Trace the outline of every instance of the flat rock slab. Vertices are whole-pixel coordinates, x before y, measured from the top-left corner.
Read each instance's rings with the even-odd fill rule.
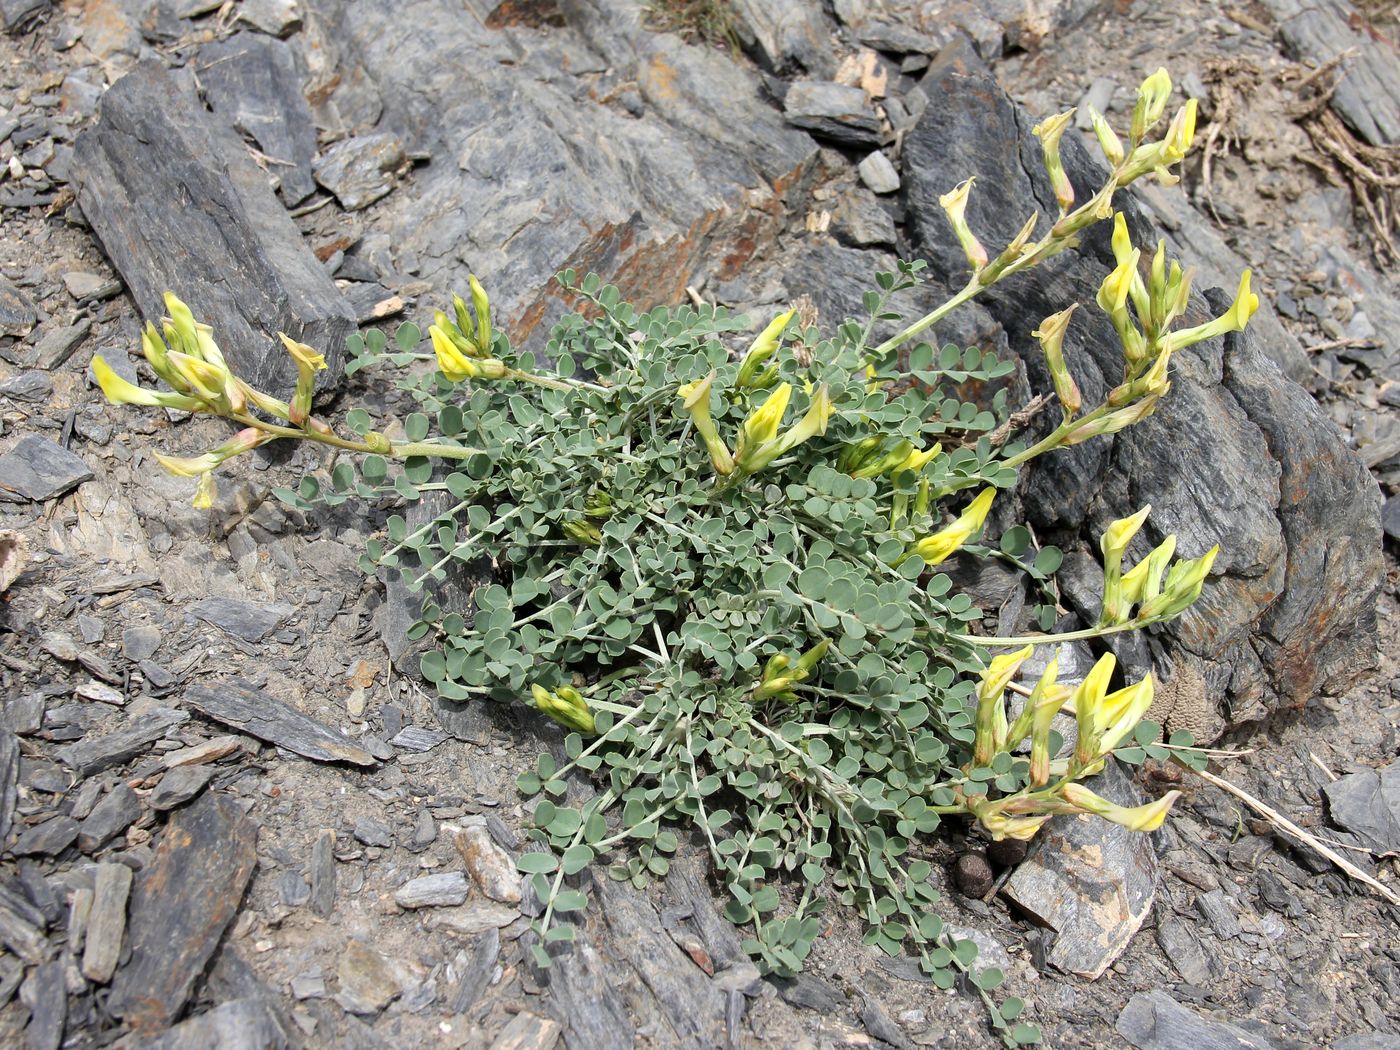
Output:
[[[179,766],[166,773],[148,798],[150,807],[157,811],[167,811],[184,804],[201,793],[213,777],[216,771],[207,765]]]
[[[44,502],[62,495],[94,475],[81,457],[42,437],[32,434],[21,439],[11,450],[0,457],[0,501],[17,502]]]
[[[327,762],[341,761],[362,766],[375,765],[378,760],[343,734],[323,724],[263,691],[249,687],[235,679],[215,687],[193,686],[186,691],[183,701],[186,705],[213,720],[307,758]]]
[[[298,204],[316,190],[311,168],[316,151],[316,130],[290,47],[273,37],[256,33],[242,33],[204,45],[199,52],[199,75],[204,94],[214,111],[256,142],[260,151],[276,161],[271,167],[279,179],[278,193],[288,205]],[[247,15],[246,3],[241,13]]]
[[[165,708],[156,708],[128,721],[124,728],[105,735],[84,739],[59,749],[57,755],[60,761],[84,778],[123,762],[141,752],[151,743],[171,728],[188,720],[188,712]]]
[[[290,1045],[286,1031],[271,1004],[262,998],[250,997],[226,1002],[207,1012],[188,1019],[153,1038],[140,1040],[138,1050],[283,1050]],[[119,1050],[137,1050],[137,1044],[118,1044]]]
[[[211,793],[172,817],[149,866],[141,872],[130,905],[130,960],[117,971],[108,1005],[109,1012],[126,1020],[136,1031],[148,1033],[165,1028],[178,1016],[238,908],[256,864],[257,827],[231,797]]]
[[[4,728],[0,733],[0,851],[3,851],[10,835],[17,799],[20,752],[18,737],[15,733]]]
[[[343,140],[330,147],[314,165],[315,180],[333,193],[344,208],[354,211],[364,208],[387,195],[394,187],[394,173],[405,161],[404,146],[396,136],[385,131]]]
[[[257,643],[273,632],[294,611],[292,607],[281,603],[261,604],[234,598],[213,597],[194,602],[186,611],[187,616],[202,620],[250,643]]]
[[[422,876],[411,880],[395,890],[394,901],[401,907],[408,909],[431,907],[458,906],[464,904],[469,894],[470,886],[465,874],[461,872],[445,872]]]
[[[1377,771],[1370,770],[1349,774],[1323,787],[1332,822],[1355,836],[1357,843],[1379,856],[1393,856],[1400,853],[1400,759]]]
[[[156,320],[164,313],[162,294],[169,289],[181,297],[200,320],[213,326],[214,334],[234,370],[253,385],[283,397],[294,389],[296,369],[275,335],[280,331],[323,352],[329,369],[319,374],[324,388],[339,381],[344,342],[357,326],[337,290],[237,137],[155,61],[139,63],[104,95],[98,120],[76,142],[73,169],[79,204],[109,257],[147,319]]]
[[[1120,1015],[1115,1029],[1135,1050],[1274,1050],[1275,1045],[1262,1037],[1226,1022],[1208,1020],[1176,1002],[1163,991],[1136,994],[1128,1003]]]
[[[791,85],[784,101],[784,117],[793,126],[807,130],[818,136],[849,146],[878,146],[884,138],[880,121],[870,104],[869,98],[862,89],[829,82],[799,81]]]
[[[1046,960],[1056,968],[1089,979],[1097,979],[1122,952],[1151,910],[1156,888],[1157,860],[1149,837],[1091,815],[1059,816],[1047,824],[1036,839],[1037,847],[1018,868],[1002,892],[1038,922],[1058,933]],[[1096,793],[1120,805],[1135,806],[1143,801],[1125,773],[1111,760],[1104,773],[1086,782]]]

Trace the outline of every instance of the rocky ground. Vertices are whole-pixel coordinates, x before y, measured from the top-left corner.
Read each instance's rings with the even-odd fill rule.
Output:
[[[531,710],[446,707],[405,671],[401,606],[355,562],[387,508],[292,511],[270,492],[331,464],[309,450],[237,463],[211,512],[189,507],[192,483],[160,472],[153,451],[197,452],[223,439],[219,424],[103,404],[88,375],[96,352],[134,374],[138,327],[161,288],[207,267],[206,302],[222,332],[298,324],[331,335],[401,317],[422,321],[472,270],[483,274],[522,339],[561,309],[543,285],[558,266],[594,267],[626,287],[764,309],[807,292],[828,321],[896,251],[924,250],[923,162],[954,78],[981,60],[1031,115],[1089,102],[1123,123],[1139,78],[1162,63],[1203,102],[1202,153],[1179,191],[1143,190],[1139,209],[1211,283],[1227,286],[1247,263],[1272,306],[1257,318],[1263,352],[1310,391],[1337,429],[1254,406],[1250,420],[1291,420],[1303,466],[1278,447],[1214,444],[1219,460],[1274,470],[1273,503],[1250,504],[1253,479],[1168,472],[1160,505],[1188,507],[1237,488],[1235,560],[1218,583],[1237,636],[1164,635],[1157,650],[1207,683],[1192,717],[1221,739],[1213,771],[1328,843],[1393,896],[1400,891],[1400,678],[1394,546],[1400,538],[1400,299],[1394,282],[1397,30],[1386,4],[1018,3],[732,3],[741,53],[647,28],[631,3],[611,2],[377,5],[281,0],[0,0],[0,419],[0,525],[24,537],[26,564],[5,594],[0,673],[0,1043],[32,1047],[534,1047],[994,1045],[976,1000],[862,947],[856,922],[838,912],[799,981],[759,981],[721,919],[698,852],[646,893],[603,885],[574,958],[547,975],[533,968],[521,943],[532,902],[510,875],[530,809],[513,782],[559,734]],[[1188,792],[1161,833],[1134,841],[1069,821],[1013,871],[997,862],[982,885],[954,880],[955,865],[975,869],[985,845],[955,836],[927,844],[951,923],[976,940],[1054,1046],[1382,1048],[1400,1046],[1400,909],[1232,795],[1168,768],[1117,789]],[[1284,509],[1348,469],[1351,448],[1381,487],[1387,550],[1376,557],[1375,489],[1353,483],[1315,521]],[[1252,387],[1226,363],[1177,383],[1190,405],[1243,404]],[[995,302],[948,336],[1018,348],[1015,317]],[[393,418],[407,408],[385,381],[355,377],[329,414],[366,402]],[[1080,519],[1041,524],[1071,542],[1114,507],[1086,489]],[[254,150],[186,115],[195,82],[215,116],[236,123]],[[230,340],[245,368],[278,375],[260,340]],[[136,68],[125,94],[104,103],[101,136],[80,140],[109,84]],[[110,115],[150,116],[133,136]],[[1282,404],[1292,391],[1278,380],[1260,397]]]

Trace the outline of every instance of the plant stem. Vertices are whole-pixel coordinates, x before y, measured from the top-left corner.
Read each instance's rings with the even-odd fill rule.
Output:
[[[969,645],[990,648],[1008,647],[1008,648],[1079,640],[1100,637],[1140,628],[1147,625],[1135,620],[1114,626],[1085,628],[1081,630],[1056,634],[1009,637],[989,637],[969,635],[950,635],[951,639]]]
[[[924,331],[980,292],[984,288],[978,277],[974,275],[964,288],[948,300],[932,311],[876,347],[871,353],[871,358],[878,359]]]

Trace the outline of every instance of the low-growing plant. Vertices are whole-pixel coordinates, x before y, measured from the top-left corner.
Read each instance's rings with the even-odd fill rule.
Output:
[[[159,457],[167,470],[200,478],[196,502],[209,505],[215,467],[264,442],[291,437],[363,454],[278,495],[300,509],[355,498],[411,503],[445,491],[445,507],[417,526],[397,512],[367,545],[365,572],[397,571],[426,596],[409,636],[432,640],[420,671],[448,701],[524,700],[566,727],[563,762],[544,752],[518,785],[534,801],[531,835],[542,848],[518,860],[542,904],[531,952],[545,968],[586,904],[584,871],[596,863],[637,886],[666,873],[682,829],[702,839],[729,898],[724,914],[747,931],[744,946],[766,974],[800,971],[832,901],[860,912],[868,943],[892,955],[911,950],[935,985],[946,989],[962,971],[1009,1046],[1038,1040],[1017,999],[995,1000],[1001,972],[971,969],[975,946],[946,932],[921,841],[950,817],[971,817],[994,838],[1029,838],[1056,814],[1090,812],[1139,831],[1159,827],[1177,793],[1132,809],[1114,805],[1083,785],[1110,757],[1202,760],[1182,737],[1163,744],[1149,721],[1152,676],[1113,689],[1114,657],[1105,654],[1081,682],[1060,683],[1055,659],[1028,685],[1015,678],[1035,647],[1141,628],[1177,616],[1199,596],[1216,550],[1178,560],[1172,536],[1130,568],[1122,560],[1148,509],[1111,525],[1101,538],[1105,575],[1101,621],[1072,633],[993,638],[977,632],[984,613],[938,569],[955,551],[1013,560],[1045,585],[1061,560],[1054,547],[1031,551],[1028,529],[1007,529],[996,547],[974,544],[995,499],[1034,457],[1120,430],[1149,415],[1168,390],[1171,356],[1204,339],[1242,329],[1257,306],[1246,271],[1231,310],[1204,325],[1179,329],[1191,282],[1161,245],[1146,259],[1111,206],[1116,190],[1146,175],[1167,182],[1192,141],[1196,105],[1189,101],[1154,140],[1172,85],[1163,70],[1142,83],[1125,145],[1097,112],[1091,116],[1111,172],[1101,189],[1079,206],[1058,154],[1072,110],[1036,127],[1060,212],[1047,226],[1033,214],[1009,246],[990,254],[964,219],[972,179],[940,199],[972,270],[966,285],[941,306],[876,344],[876,325],[900,321],[888,303],[924,277],[919,261],[877,275],[865,314],[825,334],[782,313],[737,355],[728,339],[748,326],[719,307],[636,309],[594,275],[557,277],[586,308],[563,317],[539,354],[511,346],[478,282],[423,334],[412,324],[351,339],[348,372],[386,362],[406,369],[398,382],[418,403],[399,440],[372,429],[368,413],[351,409],[342,433],[310,414],[319,353],[283,336],[300,374],[290,403],[255,390],[230,372],[210,332],[172,295],[163,334],[148,325],[143,352],[171,392],[135,388],[95,358],[94,371],[111,401],[214,413],[244,427],[230,442],[194,459]],[[1004,392],[983,407],[957,397],[960,384],[1006,377],[1013,365],[986,352],[914,341],[960,303],[1074,245],[1089,224],[1112,218],[1115,264],[1096,297],[1123,343],[1123,376],[1098,405],[1085,407],[1061,350],[1074,305],[1044,320],[1037,333],[1060,410],[1060,422],[1030,445],[1003,438]],[[442,608],[432,586],[456,566],[484,564],[490,571],[465,608]],[[568,803],[568,777],[594,789],[580,805]],[[1076,739],[1066,748],[1054,720],[1072,714]],[[1053,595],[1034,615],[1045,631],[1054,619]]]

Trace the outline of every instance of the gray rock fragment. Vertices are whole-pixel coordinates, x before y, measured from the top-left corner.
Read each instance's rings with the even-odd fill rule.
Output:
[[[347,1012],[364,1016],[376,1014],[403,992],[403,987],[394,968],[384,956],[357,940],[350,940],[346,946],[337,969],[339,988],[335,998]]]
[[[26,1050],[58,1050],[61,1044],[67,1019],[67,1005],[64,961],[59,959],[37,966],[25,980],[20,990],[21,1001],[29,1008],[30,1016],[25,1029]]]
[[[286,1030],[273,1005],[263,997],[251,997],[227,1001],[202,1014],[187,1019],[162,1033],[142,1042],[142,1050],[207,1050],[212,1047],[221,1050],[285,1050],[290,1044]]]
[[[493,842],[486,828],[480,824],[448,829],[453,841],[462,857],[467,870],[482,893],[496,901],[509,904],[518,904],[521,900],[521,878],[509,856]]]
[[[1188,923],[1174,917],[1168,917],[1160,920],[1155,933],[1156,939],[1164,954],[1185,981],[1199,987],[1207,987],[1212,978],[1210,966],[1198,939]]]
[[[863,89],[829,82],[813,81],[800,81],[791,85],[784,100],[784,117],[792,125],[811,132],[817,136],[850,146],[879,146],[883,139],[880,121]]]
[[[60,815],[36,825],[24,832],[9,850],[16,856],[53,856],[60,853],[75,841],[78,835],[79,823],[71,817],[66,815]]]
[[[1368,770],[1347,774],[1336,781],[1323,786],[1332,823],[1355,835],[1357,843],[1379,856],[1392,856],[1400,854],[1400,759],[1379,770]]]
[[[160,647],[162,640],[162,631],[153,625],[135,625],[124,629],[122,633],[122,653],[127,660],[138,662],[149,659]]]
[[[449,1002],[449,1009],[459,1015],[469,1009],[484,993],[496,966],[500,949],[500,939],[499,930],[492,928],[479,937],[469,951],[459,952],[454,958],[452,966],[457,975],[457,986]]]
[[[92,301],[103,301],[119,294],[122,288],[120,281],[94,273],[78,271],[63,274],[63,282],[70,295],[79,302]]]
[[[207,765],[178,766],[166,772],[157,786],[148,798],[149,805],[156,811],[168,811],[188,802],[202,792],[214,776],[215,769]]]
[[[144,750],[147,746],[171,728],[189,719],[187,712],[164,708],[156,708],[124,723],[124,728],[101,736],[89,737],[59,749],[57,753],[58,759],[82,777],[87,777],[123,762]]]
[[[10,282],[0,276],[0,336],[22,337],[32,329],[38,320],[38,314],[31,300]]]
[[[0,25],[8,34],[18,34],[31,28],[50,12],[52,5],[51,0],[0,0]]]
[[[388,824],[370,817],[362,817],[356,821],[352,831],[353,837],[362,844],[382,848],[388,848],[393,846],[394,840],[392,829]]]
[[[91,329],[91,322],[84,319],[72,325],[55,327],[44,334],[35,347],[33,363],[36,367],[46,370],[53,370],[66,362]]]
[[[14,400],[38,403],[46,401],[52,393],[52,379],[42,370],[26,370],[0,383],[0,395]]]
[[[278,193],[289,206],[298,204],[316,190],[311,168],[316,151],[316,132],[310,107],[306,102],[290,48],[279,40],[261,34],[243,33],[204,45],[200,51],[200,79],[206,97],[214,111],[256,142],[260,151],[273,160],[270,167],[278,179]],[[239,9],[240,18],[248,21],[249,5],[245,2]]]
[[[62,495],[94,475],[82,458],[37,434],[31,434],[20,439],[10,451],[0,456],[0,501],[17,502],[44,502]]]
[[[116,836],[122,833],[140,816],[141,810],[140,802],[134,791],[124,782],[118,781],[106,795],[96,804],[80,826],[77,840],[80,851],[90,854],[95,852]]]
[[[389,743],[400,749],[417,753],[426,753],[451,737],[446,733],[428,728],[410,725],[405,727],[390,739]]]
[[[418,877],[395,889],[394,900],[399,906],[408,909],[462,905],[466,901],[469,891],[469,885],[466,876],[461,872],[444,872]]]
[[[1176,1002],[1163,991],[1153,991],[1132,996],[1116,1022],[1116,1031],[1137,1050],[1274,1050],[1274,1045],[1261,1037],[1228,1023],[1208,1020]]]
[[[261,604],[234,598],[212,597],[199,600],[186,609],[187,615],[207,622],[247,642],[256,643],[262,641],[293,613],[293,607],[281,603]]]
[[[275,336],[278,330],[323,352],[329,369],[319,374],[323,389],[338,382],[344,342],[356,327],[332,282],[232,130],[208,114],[157,62],[142,62],[104,95],[97,122],[77,138],[73,168],[80,207],[143,314],[154,321],[164,314],[163,293],[172,290],[190,306],[198,319],[211,325],[230,366],[249,383],[278,397],[290,394],[295,384],[295,367]],[[172,198],[192,202],[186,207],[171,209]]]
[[[244,0],[239,6],[237,18],[260,32],[277,37],[284,37],[301,27],[302,20],[297,0]]]
[[[1057,816],[1041,830],[1031,853],[1002,890],[1012,902],[1058,934],[1046,960],[1056,968],[1090,979],[1098,978],[1121,953],[1150,911],[1156,888],[1157,862],[1150,838],[1090,815]],[[1118,805],[1135,806],[1143,801],[1120,766],[1110,759],[1104,773],[1086,782],[1091,789]]]
[[[343,734],[323,724],[263,691],[251,688],[236,678],[214,687],[192,686],[185,692],[184,703],[209,718],[247,734],[316,761],[341,761],[363,766],[377,764],[374,757]]]
[[[858,164],[857,171],[861,179],[870,190],[877,194],[887,194],[896,192],[900,187],[900,178],[893,164],[884,152],[878,150],[871,153]]]
[[[834,73],[836,66],[829,32],[820,3],[815,0],[731,0],[739,37],[745,48],[768,70],[781,73],[799,69],[823,78]]]
[[[81,968],[83,975],[89,980],[99,984],[106,984],[115,972],[126,927],[127,905],[133,878],[132,870],[123,864],[105,863],[97,865],[93,900],[89,910]]]
[[[313,844],[310,865],[310,902],[313,912],[323,917],[329,916],[334,910],[336,891],[336,863],[334,853],[336,836],[334,829],[321,829]]]
[[[341,141],[327,149],[313,166],[316,181],[334,194],[343,207],[349,210],[360,210],[385,196],[393,189],[395,172],[406,160],[402,142],[390,132],[378,132]]]
[[[157,1030],[170,1024],[181,1013],[197,979],[205,968],[237,911],[256,864],[257,827],[233,798],[211,793],[171,817],[150,863],[142,870],[130,904],[131,954],[113,980],[108,1006],[112,1014],[122,1018],[137,1030]]]

